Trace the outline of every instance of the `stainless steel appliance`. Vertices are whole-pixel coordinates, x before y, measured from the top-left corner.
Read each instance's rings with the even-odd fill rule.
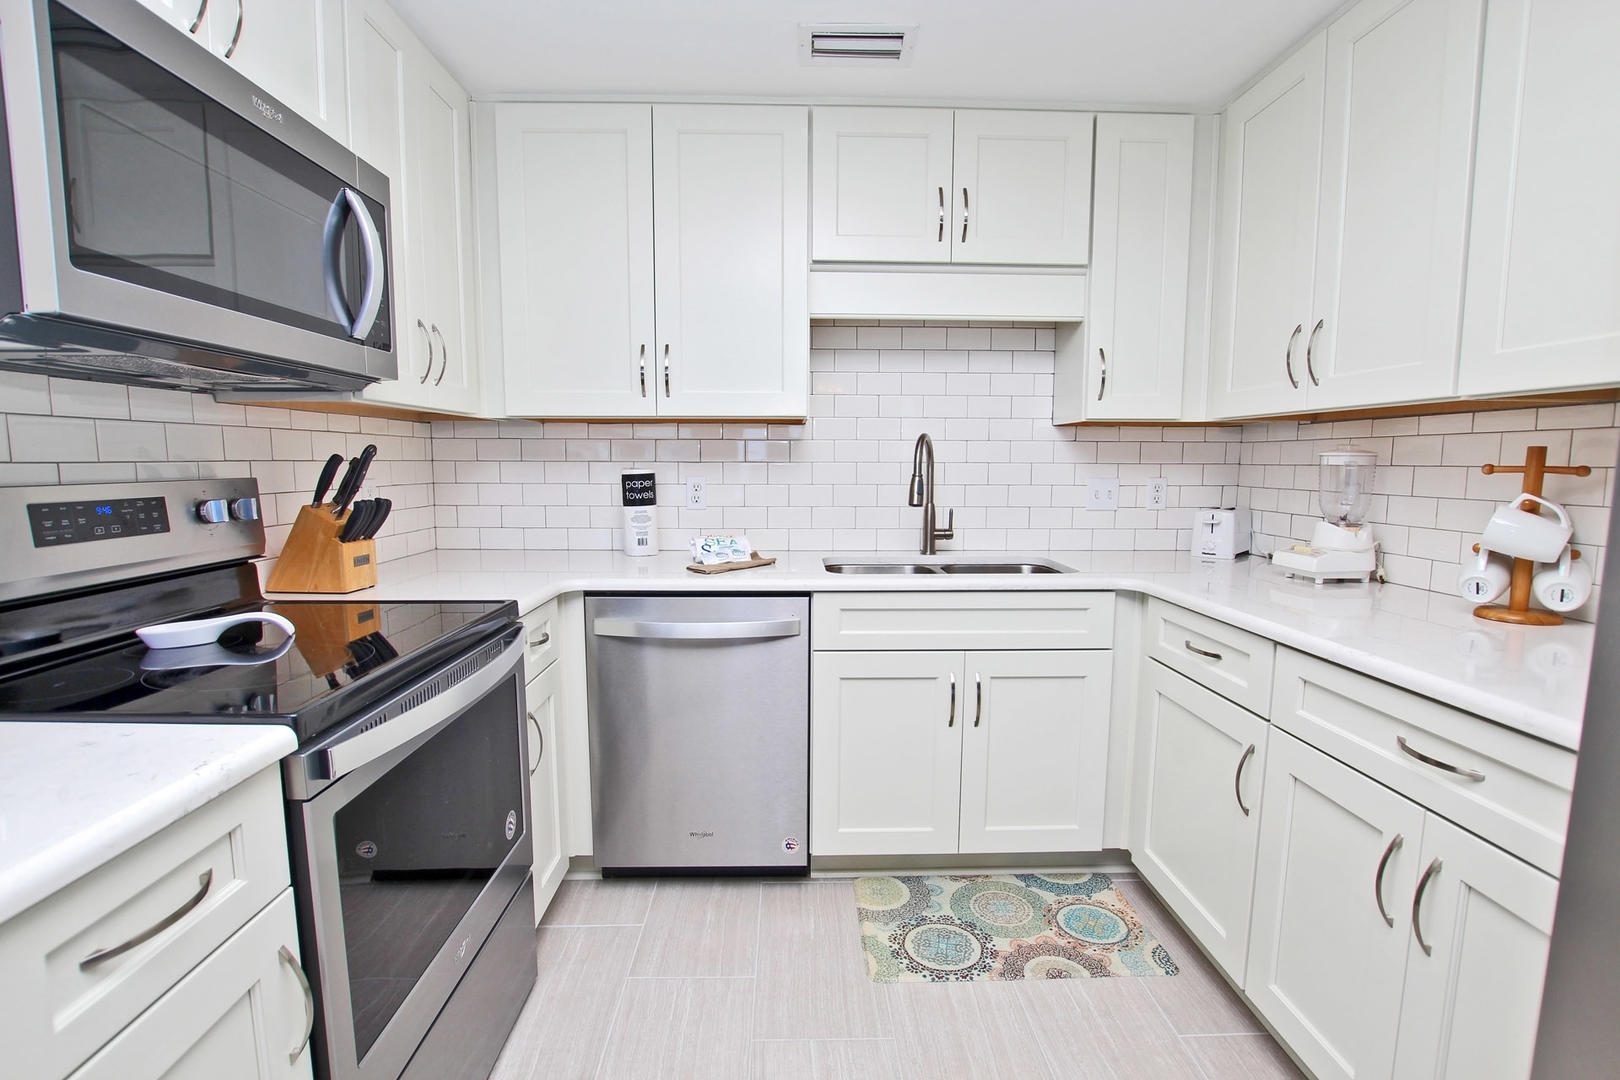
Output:
[[[805,873],[808,869],[809,677],[809,598],[801,595],[601,595],[586,597],[588,691],[595,859],[604,875],[667,872]]]
[[[266,602],[249,559],[264,552],[255,481],[235,479],[0,490],[0,722],[71,720],[286,724],[300,745],[281,765],[303,958],[314,992],[313,1064],[317,1076],[341,1080],[485,1078],[535,980],[522,627],[514,603]],[[242,616],[216,643],[150,650],[133,632],[151,623]],[[293,624],[291,637],[259,620],[267,612]]]
[[[0,0],[0,144],[7,157],[0,184],[0,366],[55,375],[198,390],[270,392],[352,390],[397,374],[390,303],[389,185],[386,177],[148,10],[132,0]]]

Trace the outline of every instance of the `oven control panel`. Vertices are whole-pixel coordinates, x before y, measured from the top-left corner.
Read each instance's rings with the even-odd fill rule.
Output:
[[[26,504],[28,517],[35,548],[88,542],[170,531],[166,498],[161,497],[98,499]]]

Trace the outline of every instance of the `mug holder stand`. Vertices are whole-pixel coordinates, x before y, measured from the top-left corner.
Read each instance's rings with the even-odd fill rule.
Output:
[[[1490,604],[1477,606],[1472,613],[1479,618],[1518,625],[1537,626],[1561,625],[1566,619],[1559,613],[1531,607],[1532,585],[1536,564],[1530,560],[1514,558],[1509,587],[1507,604]],[[1585,477],[1591,474],[1590,466],[1547,466],[1546,461],[1548,446],[1531,446],[1526,448],[1525,463],[1521,466],[1483,464],[1480,470],[1485,474],[1523,474],[1522,494],[1542,496],[1545,476],[1549,474]],[[1540,514],[1539,504],[1528,500],[1520,500],[1519,507],[1532,514]],[[1572,559],[1581,557],[1579,550],[1571,550]],[[1473,551],[1478,554],[1479,544],[1474,544]]]

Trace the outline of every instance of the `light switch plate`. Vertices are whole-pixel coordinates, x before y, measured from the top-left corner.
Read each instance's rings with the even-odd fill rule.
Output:
[[[706,486],[705,477],[693,476],[686,479],[686,489],[685,508],[699,510],[707,509]]]
[[[1086,509],[1091,510],[1117,510],[1119,505],[1119,481],[1115,479],[1087,479],[1086,484]]]
[[[1167,480],[1163,478],[1155,478],[1148,481],[1147,487],[1146,508],[1153,510],[1161,510],[1167,507]]]

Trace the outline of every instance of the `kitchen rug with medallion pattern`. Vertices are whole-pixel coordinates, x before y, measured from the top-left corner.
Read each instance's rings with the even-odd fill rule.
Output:
[[[854,885],[863,946],[870,978],[877,982],[935,982],[1176,975],[1179,967],[1106,873],[984,876],[921,875],[859,878]]]

